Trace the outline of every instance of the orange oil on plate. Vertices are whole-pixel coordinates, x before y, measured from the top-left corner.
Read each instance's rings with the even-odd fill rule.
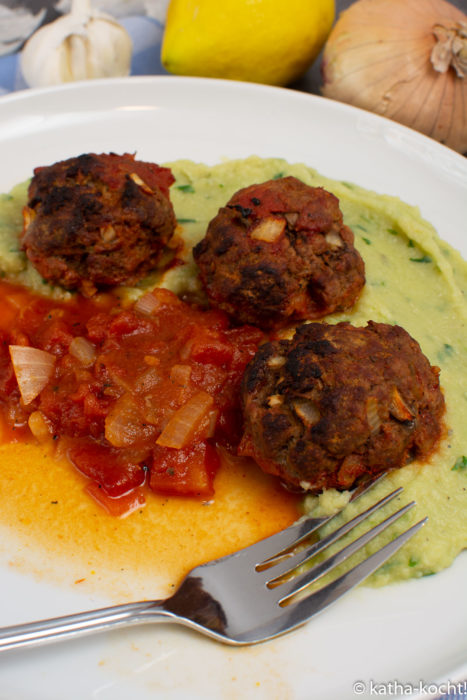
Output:
[[[57,460],[47,449],[31,442],[0,445],[0,527],[7,530],[15,544],[8,550],[9,536],[5,541],[10,565],[24,573],[49,582],[79,587],[84,592],[101,595],[121,602],[169,595],[191,568],[208,560],[226,555],[288,526],[300,515],[300,498],[286,492],[275,479],[264,474],[250,460],[224,459],[215,482],[215,495],[209,503],[184,498],[164,497],[147,492],[145,507],[122,519],[110,516],[84,492],[86,481],[64,460]]]

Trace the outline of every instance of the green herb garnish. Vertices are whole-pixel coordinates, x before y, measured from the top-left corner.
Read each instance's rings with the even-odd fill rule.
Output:
[[[431,257],[427,255],[423,255],[422,257],[416,258],[410,258],[410,261],[417,263],[431,263],[432,261]]]
[[[467,456],[463,456],[459,457],[452,468],[453,471],[466,471],[467,469]]]
[[[441,349],[438,351],[437,356],[439,361],[444,361],[449,358],[453,356],[456,352],[454,347],[448,343],[444,343]]]

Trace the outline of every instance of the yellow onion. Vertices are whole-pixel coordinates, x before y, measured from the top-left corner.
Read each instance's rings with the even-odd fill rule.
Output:
[[[36,398],[45,387],[53,374],[55,362],[55,356],[45,351],[29,346],[10,345],[9,348],[11,359],[18,385],[24,404],[28,404]]]
[[[330,35],[324,49],[322,66],[323,82],[322,95],[377,113],[401,123],[429,136],[462,153],[467,152],[467,15],[445,0],[358,0],[341,14]]]

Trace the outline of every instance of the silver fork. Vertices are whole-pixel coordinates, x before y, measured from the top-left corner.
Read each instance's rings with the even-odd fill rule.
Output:
[[[352,568],[321,588],[307,593],[309,585],[340,564],[410,510],[416,502],[408,503],[332,555],[310,567],[309,561],[403,492],[398,488],[364,511],[320,539],[316,538],[318,528],[338,515],[321,518],[305,518],[279,533],[223,558],[198,566],[189,573],[175,593],[169,599],[131,603],[15,626],[0,628],[0,651],[28,646],[139,623],[177,622],[221,642],[233,645],[245,645],[265,641],[295,629],[326,608],[374,572],[423,526],[427,518],[421,520]],[[350,500],[355,501],[383,477],[355,490]],[[315,541],[307,545],[312,533]]]

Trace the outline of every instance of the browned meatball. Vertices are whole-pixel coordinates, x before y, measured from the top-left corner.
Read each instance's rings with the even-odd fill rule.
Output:
[[[298,320],[319,318],[332,312],[347,309],[354,304],[365,282],[363,260],[353,244],[354,238],[352,231],[344,224],[337,197],[322,188],[310,187],[294,177],[286,177],[247,187],[237,192],[210,223],[205,238],[194,248],[193,255],[200,269],[200,275],[210,301],[242,322],[254,324],[266,329],[280,327]]]
[[[316,492],[324,488],[348,489],[364,477],[402,466],[414,458],[424,458],[433,450],[441,434],[444,402],[438,379],[439,369],[431,366],[415,340],[403,328],[370,321],[366,327],[354,327],[347,323],[332,325],[321,323],[305,324],[298,328],[293,339],[265,343],[245,371],[243,383],[244,432],[239,454],[252,456],[264,471],[277,475],[287,484]]]
[[[176,222],[169,196],[169,187],[175,181],[170,171],[155,164],[138,161],[130,154],[86,154],[36,169],[28,191],[29,201],[24,213],[23,247],[29,259],[45,279],[70,289],[78,289],[90,295],[99,287],[124,283],[134,283],[157,265],[164,247],[173,234]]]

